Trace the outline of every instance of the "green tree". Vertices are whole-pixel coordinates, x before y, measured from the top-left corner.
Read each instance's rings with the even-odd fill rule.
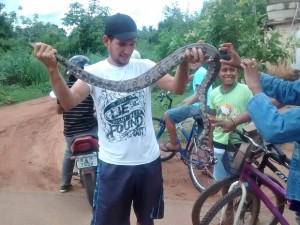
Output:
[[[204,2],[203,10],[191,32],[186,36],[189,41],[195,41],[201,39],[215,46],[218,46],[222,43],[227,42],[231,42],[243,57],[248,57],[255,58],[262,62],[269,62],[272,64],[277,64],[279,59],[288,59],[290,56],[290,51],[294,49],[294,42],[290,39],[286,42],[282,43],[280,32],[270,29],[267,36],[265,35],[266,31],[264,26],[267,22],[266,7],[266,0],[219,0],[217,1],[208,1]]]
[[[13,33],[13,22],[15,21],[16,17],[16,16],[15,12],[9,13],[8,13],[4,11],[5,5],[2,3],[0,3],[0,52],[3,51],[5,51],[10,50],[14,43],[12,39],[14,34]]]
[[[105,47],[102,42],[102,38],[104,29],[104,23],[106,19],[109,15],[109,11],[108,7],[101,7],[98,0],[90,0],[89,3],[88,8],[84,9],[83,5],[77,2],[70,4],[69,11],[65,15],[63,19],[63,24],[68,27],[74,27],[69,37],[69,41],[72,43],[68,46],[72,48],[72,50],[82,54],[87,52],[98,53],[102,53],[105,51]]]
[[[178,48],[186,45],[185,35],[187,34],[189,30],[193,28],[195,19],[194,17],[185,12],[182,12],[178,6],[178,3],[174,3],[170,6],[165,6],[163,12],[166,18],[158,24],[158,36],[159,44],[157,48],[158,53],[160,57],[164,58]]]

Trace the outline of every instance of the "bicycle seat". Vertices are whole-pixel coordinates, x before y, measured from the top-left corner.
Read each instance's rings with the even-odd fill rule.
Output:
[[[93,149],[91,148],[96,148],[98,150],[99,145],[98,143],[98,139],[92,136],[81,136],[83,137],[79,137],[74,140],[71,146],[71,150],[73,154],[76,153],[87,151]]]
[[[200,114],[196,114],[198,115],[193,116],[193,118],[197,123],[198,127],[203,128],[203,119],[201,115]]]
[[[199,114],[196,115],[192,117],[194,118],[192,119],[197,120],[201,120],[202,122],[202,116]]]

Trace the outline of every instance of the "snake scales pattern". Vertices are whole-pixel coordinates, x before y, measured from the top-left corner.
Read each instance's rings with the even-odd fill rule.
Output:
[[[192,48],[201,49],[208,63],[208,68],[206,76],[200,86],[200,94],[199,99],[201,103],[200,106],[200,111],[203,121],[204,128],[198,139],[202,149],[206,149],[208,145],[209,129],[209,120],[206,112],[207,98],[206,99],[207,93],[209,87],[216,78],[220,69],[220,56],[218,50],[214,46],[203,43],[195,43],[180,48],[167,57],[156,64],[156,65],[146,72],[135,78],[121,81],[106,80],[96,76],[72,64],[65,58],[58,54],[56,54],[56,58],[59,63],[66,67],[68,71],[69,71],[78,78],[92,85],[106,89],[119,92],[130,92],[145,88],[153,84],[178,65],[185,59],[184,55],[186,48],[191,52]],[[30,47],[34,47],[34,44],[30,43]]]

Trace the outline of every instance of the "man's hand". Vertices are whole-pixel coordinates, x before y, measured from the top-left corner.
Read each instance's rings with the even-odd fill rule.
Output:
[[[201,49],[192,48],[192,51],[189,51],[188,48],[185,52],[185,58],[187,62],[191,65],[192,64],[198,64],[198,68],[199,67],[201,66],[197,63],[203,63],[204,61],[204,57],[203,53]],[[198,40],[197,43],[202,44],[205,42],[202,40]]]
[[[232,43],[224,43],[220,45],[219,50],[225,52],[230,56],[231,60],[220,60],[221,62],[222,63],[233,66],[239,68],[241,67],[241,59],[237,52],[235,50],[234,45],[233,47]]]
[[[260,85],[260,73],[258,69],[257,63],[255,59],[249,60],[251,59],[246,59],[241,62],[241,66],[244,70],[244,76],[246,83],[251,91],[253,92],[253,95],[257,94],[262,92],[262,89]]]
[[[41,61],[47,68],[50,71],[57,70],[58,68],[58,64],[55,55],[55,53],[57,53],[56,49],[54,49],[49,45],[42,43],[36,43],[31,45],[34,49],[34,53],[35,57]]]
[[[185,58],[187,63],[191,64],[195,64],[201,62],[205,61],[204,60],[204,56],[203,53],[201,49],[192,48],[191,52],[189,49],[186,49],[185,52]]]

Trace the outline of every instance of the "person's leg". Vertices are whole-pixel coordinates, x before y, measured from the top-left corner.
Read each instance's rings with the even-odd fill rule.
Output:
[[[93,207],[93,217],[90,225],[130,225],[130,215],[131,207],[134,191],[134,185],[133,170],[134,166],[115,165],[103,162],[101,159],[97,168],[97,178],[95,190],[94,194]]]
[[[214,148],[214,155],[217,159],[217,163],[214,166],[213,176],[214,176],[217,181],[225,178],[229,175],[228,174],[225,169],[222,162],[222,158],[224,153],[224,149],[219,149],[215,147]]]
[[[185,106],[181,106],[174,108],[170,109],[165,112],[164,117],[166,123],[166,127],[168,131],[170,140],[170,143],[166,143],[165,145],[160,146],[161,150],[175,150],[175,151],[180,149],[179,142],[178,144],[176,133],[176,124],[181,122],[190,117],[194,116],[196,112],[199,112],[197,107],[196,107],[192,105],[183,105]]]
[[[73,141],[74,138],[72,137],[65,137],[66,143],[66,148],[63,160],[61,178],[61,185],[60,192],[63,193],[69,191],[72,187],[71,182],[74,164],[74,160],[71,160],[70,158],[72,154],[71,149],[71,145]]]
[[[217,163],[214,165],[214,169],[213,174],[215,178],[217,181],[225,178],[229,175],[226,171],[222,162],[222,158],[225,151],[225,149],[222,149],[214,147],[214,155],[217,159]],[[225,215],[224,221],[222,221],[222,225],[229,225],[233,224],[234,219],[233,210],[233,206],[232,202],[230,203],[229,203],[226,210]],[[222,186],[221,192],[223,197],[228,191],[229,187],[227,186],[223,187]]]
[[[294,200],[290,200],[289,198],[290,203],[289,208],[290,210],[295,211],[297,224],[300,224],[300,216],[299,218],[300,212],[300,201]]]
[[[300,169],[299,171],[300,165],[300,145],[297,141],[296,143],[295,141],[294,148],[290,164],[289,174],[288,177],[286,191],[286,199],[290,199],[290,204],[289,209],[297,212],[296,215],[297,215],[296,219],[299,225],[300,223],[300,215],[299,217],[300,211],[300,200],[299,202],[300,196],[299,186],[300,184]]]
[[[133,204],[133,208],[137,218],[137,225],[154,225],[153,219],[162,219],[164,215],[163,185],[162,170],[161,162],[160,157],[154,161],[150,163],[142,165],[135,166],[135,188]]]
[[[168,144],[167,142],[166,147],[171,150],[175,150],[180,148],[179,143],[177,141],[176,132],[176,128],[175,124],[171,121],[167,113],[166,114],[165,112],[164,117],[166,124],[167,131],[168,129],[170,143]]]

